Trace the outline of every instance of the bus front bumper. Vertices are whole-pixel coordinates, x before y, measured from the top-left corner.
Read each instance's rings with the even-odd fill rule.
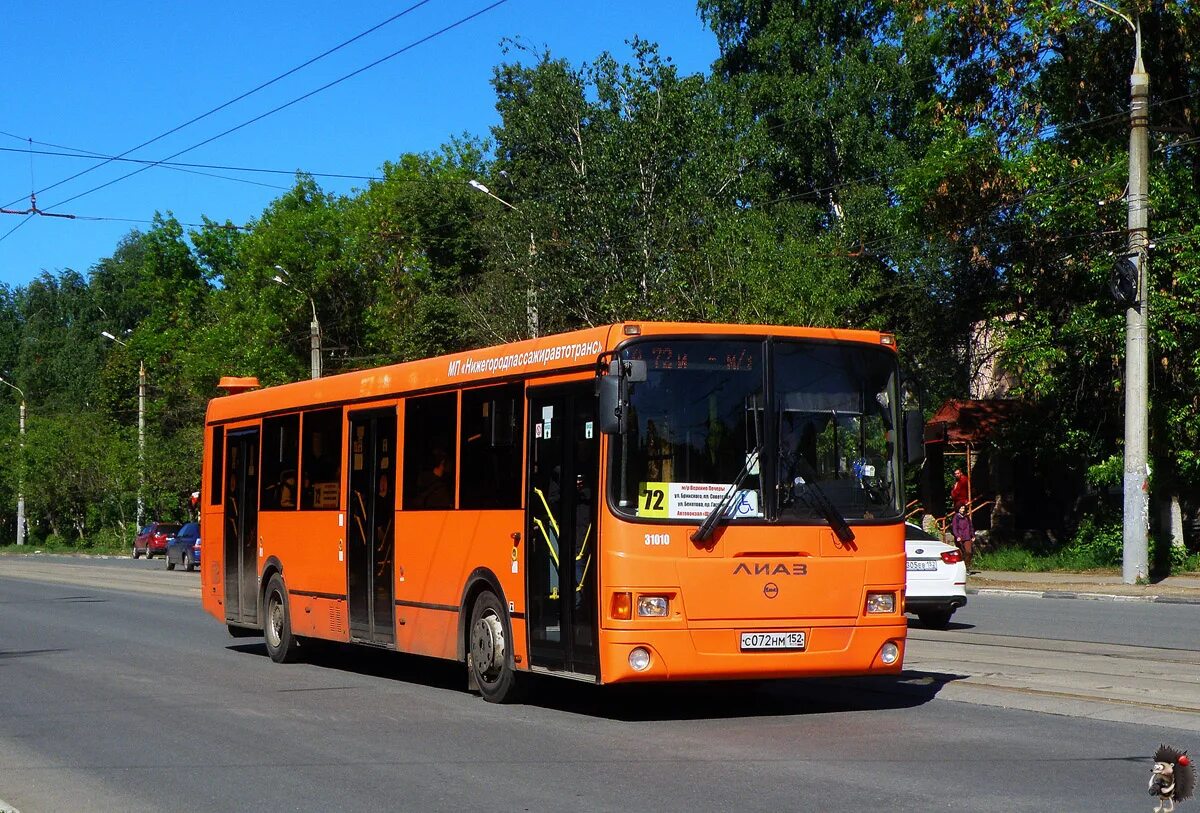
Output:
[[[804,649],[742,649],[742,633],[763,632],[749,625],[741,628],[707,628],[643,630],[602,630],[601,682],[606,684],[639,681],[753,679],[898,674],[902,668],[907,623],[902,618],[895,625],[772,627],[771,632],[805,632]],[[894,653],[894,660],[887,664],[885,654]]]

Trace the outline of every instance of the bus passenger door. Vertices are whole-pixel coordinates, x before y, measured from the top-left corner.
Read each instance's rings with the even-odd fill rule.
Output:
[[[258,624],[257,526],[258,500],[259,428],[245,430],[229,432],[226,436],[224,527],[224,568],[225,612],[227,623]]]
[[[529,624],[531,666],[538,668],[596,677],[598,673],[596,641],[598,619],[596,602],[599,445],[593,382],[530,389],[528,476],[526,535],[527,616]]]
[[[393,591],[396,466],[396,409],[392,408],[350,413],[347,551],[348,593],[351,639],[388,644],[395,642],[394,622],[395,612]]]

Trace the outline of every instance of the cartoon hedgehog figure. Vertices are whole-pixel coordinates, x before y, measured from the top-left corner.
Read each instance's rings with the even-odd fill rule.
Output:
[[[1192,796],[1195,786],[1195,771],[1186,752],[1167,745],[1160,745],[1154,755],[1154,763],[1149,784],[1149,793],[1159,801],[1153,813],[1173,813],[1175,801],[1184,801]]]

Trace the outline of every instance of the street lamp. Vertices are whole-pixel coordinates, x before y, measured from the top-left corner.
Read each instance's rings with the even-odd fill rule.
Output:
[[[306,292],[302,291],[309,298],[312,314],[312,320],[310,324],[311,370],[311,378],[315,380],[322,376],[322,351],[320,327],[313,297]],[[272,277],[272,281],[284,286],[299,290],[291,281],[290,273],[282,266],[276,263],[273,268],[281,273]]]
[[[136,524],[139,531],[143,526],[145,478],[145,412],[146,372],[143,360],[139,360],[138,429],[138,445],[139,479],[136,514]],[[101,331],[100,335],[116,343],[128,348],[129,344],[107,331]]]
[[[533,283],[531,272],[527,290],[527,325],[531,337],[536,338],[539,334],[539,321],[536,300],[536,293]],[[485,185],[476,179],[469,179],[467,182],[470,187],[497,201],[513,211],[521,213],[519,208],[495,194]],[[533,229],[529,233],[530,238],[529,255],[529,266],[532,267],[533,259],[537,253]]]
[[[488,187],[476,179],[469,179],[468,185],[499,202],[509,208],[515,211],[520,211],[517,207],[507,201],[492,193]]]
[[[1120,17],[1134,34],[1135,57],[1130,79],[1131,96],[1127,214],[1128,256],[1137,266],[1136,294],[1126,305],[1125,358],[1125,433],[1123,479],[1123,582],[1130,585],[1148,577],[1149,495],[1148,426],[1148,286],[1150,245],[1148,171],[1149,141],[1149,76],[1143,64],[1140,18],[1131,18],[1099,0],[1088,0],[1092,4]]]
[[[23,489],[24,482],[24,444],[26,409],[25,393],[20,388],[0,377],[0,382],[10,387],[18,392],[20,396],[19,415],[20,452],[18,494],[16,544],[22,547],[25,543],[25,505]]]

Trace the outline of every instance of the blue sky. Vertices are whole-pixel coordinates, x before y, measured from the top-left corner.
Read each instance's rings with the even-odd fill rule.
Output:
[[[186,4],[124,0],[67,2],[6,4],[0,42],[6,66],[0,124],[0,207],[27,210],[30,195],[93,165],[97,161],[30,153],[26,149],[63,152],[59,147],[115,156],[231,99],[341,43],[420,1],[251,3],[222,0]],[[369,176],[402,153],[430,151],[458,133],[485,135],[497,121],[490,79],[493,67],[504,59],[500,39],[515,38],[577,64],[608,50],[622,60],[630,54],[625,42],[635,35],[658,43],[684,73],[706,71],[717,54],[715,39],[699,20],[694,0],[508,0],[504,4],[340,84],[174,159],[179,162]],[[112,163],[37,195],[39,209],[109,220],[28,218],[0,215],[0,283],[21,286],[42,272],[71,268],[82,273],[113,251],[129,229],[145,227],[155,211],[172,212],[183,223],[199,223],[201,216],[242,224],[256,215],[291,182],[289,177],[207,170],[221,178],[155,167],[69,202],[59,203],[139,168],[134,164]],[[429,0],[407,15],[281,81],[128,156],[158,161],[314,90],[487,7],[495,0]],[[365,181],[317,179],[326,190],[345,194]]]

